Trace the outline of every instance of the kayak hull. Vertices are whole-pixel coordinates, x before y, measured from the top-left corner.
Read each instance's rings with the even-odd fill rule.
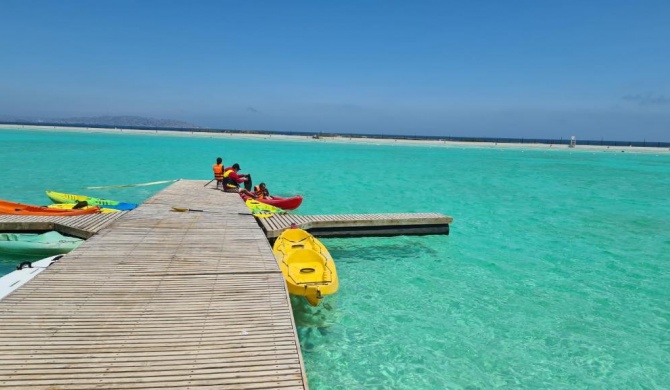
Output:
[[[79,246],[84,240],[77,238],[64,236],[57,232],[52,231],[41,234],[28,234],[0,233],[0,253],[3,254],[17,256],[48,256],[67,253]]]
[[[0,300],[2,299],[32,279],[38,274],[61,258],[63,255],[56,255],[30,263],[30,267],[27,266],[0,277]]]
[[[137,207],[138,204],[121,202],[113,200],[97,198],[87,196],[62,193],[54,191],[46,191],[46,194],[53,202],[57,203],[74,204],[85,201],[92,206],[101,206],[101,207],[119,210],[131,210]]]
[[[293,197],[287,198],[272,196],[272,199],[255,199],[249,196],[244,194],[240,194],[244,201],[251,199],[255,200],[262,203],[286,210],[294,210],[298,208],[301,204],[303,200],[302,196],[298,195]]]
[[[333,294],[338,290],[339,282],[334,261],[324,245],[310,234],[302,229],[287,229],[278,237],[273,246],[273,252],[286,281],[289,294],[305,297],[309,304],[317,307],[325,296]]]
[[[99,207],[95,207],[87,209],[68,210],[49,208],[50,207],[30,205],[7,201],[0,200],[0,214],[11,215],[22,215],[45,216],[75,216],[92,214],[100,211]]]
[[[76,205],[77,204],[52,204],[47,206],[47,207],[55,209],[72,210],[73,210]],[[100,208],[100,212],[103,213],[113,213],[121,211],[119,210],[108,208]],[[98,206],[86,206],[80,209],[88,209],[96,207],[100,207]]]

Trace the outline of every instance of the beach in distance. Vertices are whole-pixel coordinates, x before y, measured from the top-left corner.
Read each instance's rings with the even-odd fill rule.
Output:
[[[454,147],[495,148],[502,149],[513,148],[554,150],[623,153],[670,153],[670,148],[664,147],[617,146],[595,145],[580,145],[578,138],[576,145],[572,148],[565,144],[534,143],[486,142],[422,139],[392,138],[387,136],[380,138],[362,136],[330,135],[319,135],[289,134],[234,131],[220,131],[154,130],[123,128],[110,128],[82,127],[0,124],[0,130],[8,129],[15,130],[20,129],[31,130],[65,132],[110,133],[139,134],[137,135],[155,134],[188,137],[211,138],[239,138],[273,140],[285,140],[311,142],[324,142],[357,143],[385,145],[409,145],[433,147]]]

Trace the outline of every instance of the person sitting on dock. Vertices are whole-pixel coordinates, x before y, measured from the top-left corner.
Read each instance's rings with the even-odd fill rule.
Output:
[[[235,192],[248,195],[255,198],[255,194],[243,188],[239,188],[239,184],[245,182],[249,180],[248,175],[242,174],[237,174],[240,168],[239,164],[235,163],[232,167],[227,168],[223,174],[223,191],[228,192]]]
[[[224,169],[223,162],[221,157],[216,158],[216,165],[215,163],[212,167],[213,171],[215,180],[216,180],[216,186],[217,190],[221,185],[222,190],[223,188],[223,179]]]
[[[265,183],[260,183],[259,186],[254,187],[255,192],[254,190],[255,198],[258,199],[272,199],[267,188],[266,187]]]

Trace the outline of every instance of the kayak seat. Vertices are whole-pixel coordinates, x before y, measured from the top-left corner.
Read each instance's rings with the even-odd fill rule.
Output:
[[[324,281],[324,262],[322,257],[318,253],[308,249],[299,249],[291,253],[291,254],[286,260],[288,271],[288,275],[298,283],[316,283]]]

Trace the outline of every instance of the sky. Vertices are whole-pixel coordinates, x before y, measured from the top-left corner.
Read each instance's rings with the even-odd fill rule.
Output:
[[[209,128],[228,129],[477,137],[567,138],[670,142],[670,1],[569,0],[413,1],[178,1],[2,0],[0,7],[0,117],[58,118],[111,115],[132,115],[185,121]]]

